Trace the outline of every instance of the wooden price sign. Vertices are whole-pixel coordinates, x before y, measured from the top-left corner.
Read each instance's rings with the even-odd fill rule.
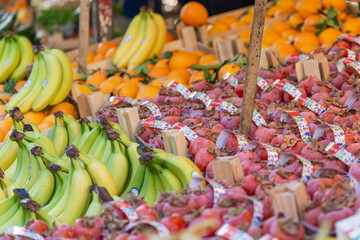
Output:
[[[260,57],[261,53],[261,48],[265,18],[267,0],[255,0],[255,5],[254,15],[251,32],[247,62],[245,81],[245,85],[243,102],[242,106],[240,128],[240,132],[245,135],[251,135],[251,130],[252,120],[256,91]]]

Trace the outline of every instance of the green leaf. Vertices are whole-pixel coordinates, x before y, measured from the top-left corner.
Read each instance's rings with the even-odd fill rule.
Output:
[[[93,85],[84,83],[79,83],[82,85],[86,86],[90,89],[94,91],[99,90],[99,88],[97,88]]]
[[[142,72],[147,73],[151,70],[146,66],[148,65],[147,61],[144,62],[136,66],[133,71],[136,72]]]
[[[302,27],[304,24],[305,23],[302,23],[298,24],[295,28],[295,30],[299,30],[300,31]]]
[[[6,92],[12,94],[12,95],[18,92],[15,88],[14,88],[17,82],[17,81],[13,79],[9,79],[6,83],[4,87],[4,92]]]
[[[209,82],[211,79],[211,75],[208,70],[204,70],[204,72],[205,80]]]
[[[241,15],[240,13],[240,16],[237,18],[240,19],[244,16],[248,14],[249,14],[249,10],[244,11]]]
[[[327,13],[327,18],[330,19],[336,19],[338,14],[341,12],[337,10],[331,5],[330,6]]]
[[[168,51],[164,53],[165,57],[167,58],[171,58],[173,56],[172,52]]]
[[[191,69],[196,70],[218,70],[221,66],[220,64],[212,65],[206,65],[192,64],[190,67]]]

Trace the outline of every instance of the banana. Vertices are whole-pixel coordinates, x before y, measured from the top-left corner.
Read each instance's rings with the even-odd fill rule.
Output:
[[[139,195],[140,191],[142,188],[145,172],[146,168],[144,165],[140,165],[137,169],[133,179],[128,185],[127,188],[122,191],[121,196],[123,198],[125,197],[127,193],[131,191],[132,192],[136,195]]]
[[[6,199],[7,198],[6,193],[6,187],[1,184],[0,193],[0,201],[2,201]]]
[[[110,172],[115,182],[116,186],[116,195],[119,195],[123,189],[127,180],[129,167],[128,166],[128,161],[125,155],[121,152],[120,148],[119,143],[118,141],[112,141],[112,148],[113,148],[112,152],[113,152],[111,156],[107,165],[106,165]]]
[[[89,174],[79,164],[75,159],[71,159],[72,168],[74,168],[70,186],[70,192],[67,203],[65,208],[59,217],[59,220],[68,224],[72,226],[77,218],[81,217],[83,210],[87,208],[87,203],[90,198],[89,188],[91,184],[91,180]]]
[[[90,131],[91,131],[88,125],[88,120],[84,118],[82,119],[80,119],[80,124],[79,122],[80,129],[79,134],[78,132],[77,136],[73,136],[76,137],[72,140],[74,141],[70,141],[70,129],[68,129],[69,139],[69,145],[72,145],[79,146],[80,142],[82,139],[84,140]],[[86,136],[83,139],[83,137],[85,134]]]
[[[59,88],[61,81],[63,75],[60,62],[55,55],[45,52],[40,53],[43,57],[45,62],[46,68],[46,77],[41,83],[41,88],[40,93],[33,103],[32,106],[32,110],[36,112],[41,111],[50,104],[56,93]]]
[[[155,203],[157,196],[156,188],[155,183],[155,177],[153,173],[149,167],[146,167],[145,176],[144,175],[144,180],[139,196],[144,198],[144,199],[149,205],[153,205]]]
[[[43,209],[39,208],[36,212],[36,218],[42,220],[50,227],[55,225],[59,225],[60,223],[60,221],[58,219],[47,214]]]
[[[116,56],[116,59],[120,59],[119,60],[116,65],[118,68],[122,68],[128,66],[129,63],[133,56],[139,51],[139,47],[143,44],[144,44],[145,38],[144,40],[145,35],[146,27],[147,20],[146,22],[147,15],[144,11],[140,13],[141,17],[141,22],[138,28],[138,30],[135,38],[133,44],[132,42],[131,46],[127,46],[126,49],[125,53],[120,56]]]
[[[2,219],[3,215],[12,207],[15,205],[16,205],[17,199],[18,198],[14,195],[11,195],[13,196],[7,198],[7,199],[1,201],[0,204],[0,219]]]
[[[0,56],[3,56],[4,51],[7,37],[3,37],[0,41]]]
[[[142,14],[137,14],[133,19],[127,29],[124,35],[123,40],[120,44],[115,54],[113,60],[113,64],[117,66],[119,62],[122,57],[124,57],[127,52],[132,45],[135,41],[142,19]]]
[[[95,190],[94,190],[90,192],[92,192],[92,199],[90,204],[84,216],[99,216],[101,214],[102,208],[102,202]]]
[[[14,195],[15,200],[13,204],[9,207],[7,211],[3,213],[0,217],[0,230],[2,226],[8,222],[17,212],[20,207],[20,206],[19,202],[15,196]]]
[[[20,188],[20,187],[13,183],[4,175],[1,178],[1,182],[5,189],[4,190],[7,197],[12,197],[14,194],[13,190],[19,188]]]
[[[70,166],[66,161],[59,157],[55,155],[48,153],[45,151],[43,151],[42,159],[43,158],[48,163],[53,163],[60,166],[62,171],[67,172],[69,171]]]
[[[2,54],[0,57],[0,67],[2,67],[5,63],[8,58],[9,54],[10,54],[10,50],[11,38],[7,35],[5,35],[4,38],[4,45],[3,49]]]
[[[46,152],[55,155],[57,154],[56,149],[53,143],[49,137],[41,133],[29,132],[25,132],[25,136],[24,138],[25,140],[36,144],[40,146]]]
[[[5,171],[15,162],[17,155],[18,144],[14,141],[12,141],[9,139],[8,139],[4,146],[1,148],[0,153],[0,167]]]
[[[83,162],[86,170],[89,174],[94,183],[98,184],[98,185],[106,188],[108,192],[112,195],[116,195],[116,187],[114,179],[111,174],[110,172],[105,165],[95,158],[86,155],[81,151],[78,150],[75,146],[71,145],[66,148],[66,155],[71,158],[77,158]]]
[[[31,63],[32,63],[34,56],[32,49],[32,45],[28,38],[23,36],[17,35],[15,35],[14,38],[20,50],[20,61],[18,65],[9,78],[17,81],[20,80],[25,79],[26,75],[26,67]]]
[[[153,18],[157,26],[158,31],[157,35],[157,39],[154,47],[153,47],[151,52],[148,58],[152,58],[158,55],[161,51],[162,50],[165,43],[166,39],[167,30],[165,21],[163,17],[159,14],[151,11],[150,14]]]
[[[130,60],[127,66],[129,67],[135,64],[141,63],[145,61],[148,57],[152,50],[153,50],[157,40],[158,34],[158,28],[156,23],[150,14],[146,14],[147,17],[145,29],[145,34],[142,41],[140,46]]]
[[[58,111],[54,113],[55,119],[55,124],[51,132],[50,138],[53,142],[57,153],[57,156],[61,156],[64,154],[65,150],[65,148],[68,144],[68,133],[66,129],[63,125],[61,121],[62,116],[63,118],[63,113],[60,111]]]
[[[36,182],[40,174],[40,166],[38,163],[38,162],[35,157],[31,154],[30,155],[30,161],[31,163],[30,168],[30,172],[28,181],[26,182],[24,186],[25,190],[29,191],[34,185]]]
[[[103,118],[100,121],[100,122],[105,130],[111,130],[115,131],[120,135],[120,139],[128,143],[127,145],[129,145],[131,140],[129,136],[124,132],[122,128],[119,124],[108,120],[109,119]]]
[[[22,141],[20,141],[22,140],[18,141],[19,147],[19,151],[20,149],[21,153],[17,155],[20,157],[18,163],[18,165],[20,169],[18,172],[18,176],[17,177],[15,172],[14,178],[11,179],[11,180],[14,184],[19,186],[22,187],[25,185],[29,178],[30,169],[29,168],[31,162],[29,153],[26,148],[26,147]]]
[[[101,128],[99,124],[87,134],[85,132],[79,142],[79,147],[80,151],[87,154],[89,151],[91,147],[99,135],[101,130]]]
[[[63,115],[63,121],[68,133],[68,141],[69,145],[72,144],[74,144],[75,139],[80,135],[81,131],[81,126],[79,122],[77,122],[75,118],[70,115]]]
[[[14,39],[10,38],[9,42],[10,41],[8,49],[9,53],[8,55],[4,55],[5,58],[5,56],[7,57],[4,63],[0,65],[0,82],[4,82],[6,80],[10,77],[12,73],[18,65],[20,61],[20,50],[17,44]]]
[[[90,149],[88,153],[88,155],[94,157],[98,159],[101,159],[103,154],[104,154],[104,151],[107,140],[108,141],[104,132],[105,131],[101,131],[101,132],[97,137]]]
[[[32,188],[28,192],[32,199],[41,205],[44,205],[48,203],[52,195],[54,189],[55,181],[53,174],[47,169],[42,160],[40,156],[43,149],[34,147],[35,148],[31,149],[31,153],[36,159],[40,167],[40,171],[37,180]]]
[[[30,132],[41,133],[41,131],[36,124],[33,123],[29,121],[24,118],[22,121],[21,119],[21,121],[23,125],[23,131]]]
[[[8,227],[16,225],[19,226],[24,226],[25,222],[25,217],[24,219],[25,212],[23,208],[18,204],[18,206],[16,212],[10,217],[6,223],[0,225],[0,234],[3,234],[6,230]]]
[[[40,53],[35,53],[35,61],[34,66],[37,61],[38,61],[38,70],[35,78],[32,79],[32,82],[29,82],[30,86],[29,85],[29,90],[23,98],[21,98],[19,102],[15,104],[23,113],[31,110],[32,105],[39,95],[41,91],[41,87],[42,83],[46,78],[47,72],[45,60]],[[35,51],[37,50],[35,47]],[[23,86],[27,85],[27,83]],[[19,95],[21,92],[20,90]]]
[[[42,209],[47,213],[56,206],[63,196],[65,195],[66,189],[68,182],[68,176],[64,173],[60,171],[60,167],[55,164],[51,164],[47,167],[53,172],[55,179],[55,187],[54,192],[48,204],[44,205]]]
[[[164,192],[165,192],[165,187],[160,179],[160,175],[155,171],[154,170],[151,166],[150,169],[154,176],[155,188],[156,195],[156,199],[155,202],[158,199],[159,195],[159,191]]]
[[[32,70],[28,79],[24,85],[16,95],[7,103],[6,107],[6,111],[8,111],[12,108],[18,105],[22,100],[28,96],[28,95],[32,90],[38,77],[40,71],[45,71],[39,66],[41,65],[39,59],[39,58],[36,54],[34,57],[34,63],[32,69]],[[41,75],[43,74],[42,72]]]
[[[112,154],[112,141],[106,141],[104,149],[104,153],[100,160],[103,164],[107,165],[109,161]]]
[[[157,164],[152,164],[151,166],[157,173],[160,177],[160,180],[163,186],[164,186],[164,190],[165,192],[177,190],[179,194],[180,193],[181,193],[183,189],[182,185],[179,179],[168,169],[164,168]]]
[[[139,162],[139,158],[140,156],[137,151],[138,143],[132,142],[131,141],[129,145],[126,145],[129,143],[124,143],[124,141],[122,139],[118,140],[126,146],[126,152],[125,156],[126,156],[129,162],[129,171],[127,180],[125,186],[125,188],[132,182],[135,176],[137,170],[140,164]]]
[[[147,153],[143,153],[140,158],[141,164],[153,164],[153,163],[162,165],[168,169],[178,177],[184,189],[191,181],[194,176],[203,177],[202,173],[196,165],[189,159],[185,157],[181,156],[173,156],[167,157],[163,156],[163,153],[156,154],[152,155]]]
[[[52,106],[57,104],[61,102],[66,98],[70,91],[73,81],[73,72],[72,65],[69,59],[66,54],[62,51],[58,49],[53,49],[49,50],[45,50],[47,53],[47,51],[54,55],[59,61],[61,65],[62,71],[62,78],[61,83],[55,95],[51,101],[50,100],[50,105]]]

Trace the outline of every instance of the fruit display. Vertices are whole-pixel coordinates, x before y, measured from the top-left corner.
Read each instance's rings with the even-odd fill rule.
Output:
[[[44,110],[48,106],[53,106],[62,102],[68,96],[72,83],[73,75],[71,63],[65,53],[57,49],[53,49],[45,50],[39,47],[34,47],[34,63],[31,72],[27,81],[15,96],[7,103],[6,108],[7,111],[16,106],[20,108],[21,111],[25,113],[31,110],[36,112]]]
[[[163,17],[160,14],[154,13],[149,9],[142,9],[138,15],[134,17],[127,30],[124,35],[123,41],[120,44],[113,58],[113,64],[119,68],[128,67],[134,64],[138,64],[144,62],[146,59],[151,58],[159,54],[165,44],[167,31],[165,21]]]
[[[32,63],[33,59],[32,45],[30,41],[26,37],[18,35],[11,35],[5,34],[3,38],[0,41],[0,64],[1,68],[0,75],[0,83],[10,79],[14,81],[23,80],[26,76],[26,66],[31,63]]]

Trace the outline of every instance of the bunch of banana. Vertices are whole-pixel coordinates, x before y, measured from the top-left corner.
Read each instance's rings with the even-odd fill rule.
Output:
[[[156,153],[151,149],[146,149],[147,151],[142,152],[145,149],[142,147],[138,149],[142,154],[139,159],[141,164],[138,168],[133,179],[125,192],[131,191],[144,198],[147,203],[152,204],[158,199],[158,191],[166,192],[176,190],[180,193],[191,181],[195,176],[203,177],[202,173],[194,163],[188,158],[171,154],[156,150]]]
[[[149,9],[141,9],[140,13],[132,20],[124,36],[123,40],[120,44],[118,49],[114,56],[113,60],[113,64],[120,68],[144,62],[147,59],[152,58],[160,53],[165,43],[166,37],[166,25],[164,19],[160,14],[154,13]]]
[[[0,83],[10,79],[16,80],[14,81],[25,79],[26,75],[26,66],[33,62],[33,58],[32,45],[29,39],[23,36],[17,35],[13,35],[5,34],[3,38],[0,41]]]
[[[90,190],[92,194],[92,198],[89,206],[84,216],[97,216],[101,214],[103,207],[103,203],[107,202],[114,201],[114,199],[109,193],[106,188],[98,186],[97,184],[94,184],[90,186]]]
[[[27,112],[31,110],[36,111],[41,111],[48,106],[56,105],[64,100],[70,91],[73,79],[73,75],[71,63],[65,53],[57,49],[44,50],[40,47],[33,47],[34,55],[34,62],[32,70],[28,79],[23,88],[7,103],[6,110],[8,110],[16,106],[23,112]],[[0,82],[1,80],[1,69],[0,71]],[[2,61],[0,59],[0,67]]]
[[[62,124],[61,119],[63,119],[63,112],[59,111],[58,111],[54,113],[55,119],[55,123],[52,129],[51,133],[50,138],[54,144],[56,151],[56,152],[58,156],[62,156],[63,155],[65,151],[65,147],[68,145],[69,139],[67,128]]]

